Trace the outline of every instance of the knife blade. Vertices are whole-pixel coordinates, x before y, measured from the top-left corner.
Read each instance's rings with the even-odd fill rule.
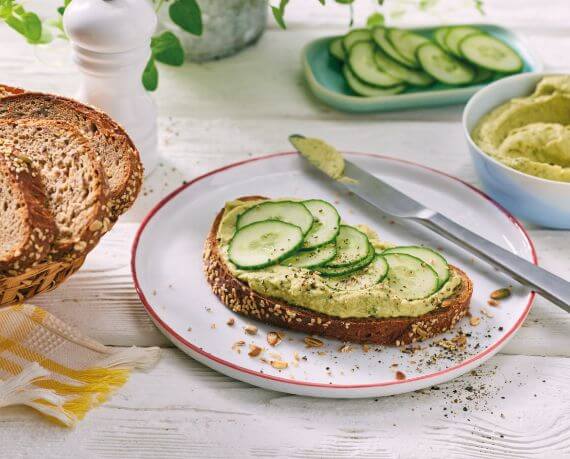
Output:
[[[345,171],[344,176],[350,180],[336,181],[338,185],[344,188],[382,212],[406,220],[411,220],[418,223],[460,246],[495,267],[506,273],[522,284],[527,286],[567,312],[570,312],[570,283],[559,277],[478,235],[443,215],[428,208],[389,184],[366,171],[352,162],[345,159]],[[300,154],[313,168],[320,170],[306,158]],[[335,180],[323,173],[330,181]]]

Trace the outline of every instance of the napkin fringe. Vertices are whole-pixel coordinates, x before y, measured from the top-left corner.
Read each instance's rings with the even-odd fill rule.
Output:
[[[0,407],[20,404],[32,407],[53,421],[69,427],[74,425],[80,420],[84,418],[87,412],[105,402],[111,394],[126,383],[133,369],[144,369],[153,366],[158,360],[160,356],[160,349],[155,347],[147,348],[134,347],[112,353],[97,364],[97,368],[91,368],[74,372],[73,379],[76,384],[66,384],[52,378],[52,373],[35,362],[27,366],[18,374],[0,383]]]

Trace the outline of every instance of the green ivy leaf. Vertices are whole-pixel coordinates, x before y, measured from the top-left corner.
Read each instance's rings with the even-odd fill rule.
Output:
[[[286,29],[286,25],[284,20],[284,16],[285,10],[289,0],[280,0],[279,6],[278,7],[274,6],[271,6],[271,7],[273,14],[275,20],[279,26],[281,28],[285,30]]]
[[[484,4],[483,0],[475,0],[475,7],[478,12],[482,15],[485,15]]]
[[[154,58],[152,56],[148,62],[143,73],[142,78],[142,83],[146,90],[150,91],[154,91],[157,89],[159,76],[158,75],[158,71],[156,67]]]
[[[424,11],[429,9],[433,7],[437,4],[439,0],[420,0],[419,5],[419,9]]]
[[[159,62],[169,65],[176,66],[181,66],[184,61],[184,51],[179,39],[175,34],[169,31],[166,31],[161,34],[151,38],[151,49],[153,57]]]
[[[380,26],[384,25],[385,21],[384,15],[378,12],[376,12],[372,14],[367,18],[367,23],[366,23],[368,27],[373,27]]]
[[[169,16],[173,22],[187,32],[199,36],[203,33],[203,28],[201,10],[196,0],[176,0],[169,6]]]

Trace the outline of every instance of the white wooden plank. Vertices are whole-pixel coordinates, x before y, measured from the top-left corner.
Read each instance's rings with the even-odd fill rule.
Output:
[[[128,384],[107,403],[90,414],[72,431],[49,425],[23,408],[0,410],[0,451],[3,458],[133,458],[244,457],[283,458],[360,457],[365,458],[518,457],[570,457],[570,399],[566,396],[570,373],[570,359],[550,357],[498,356],[475,372],[432,390],[379,399],[351,400],[329,400],[290,396],[255,388],[215,373],[174,350],[166,350],[159,365],[148,373],[135,373]]]

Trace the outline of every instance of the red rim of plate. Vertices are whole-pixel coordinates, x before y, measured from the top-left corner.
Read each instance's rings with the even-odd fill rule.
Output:
[[[180,335],[162,320],[145,296],[139,283],[136,268],[136,257],[140,238],[147,225],[157,212],[180,193],[203,179],[229,169],[253,162],[291,155],[296,155],[296,152],[282,152],[249,159],[230,164],[211,171],[196,178],[181,186],[162,199],[149,213],[143,221],[136,234],[131,251],[131,270],[135,288],[147,312],[156,323],[168,334],[175,338],[178,342],[192,351],[223,366],[253,376],[264,379],[296,386],[317,387],[325,389],[359,389],[392,386],[407,383],[437,378],[471,364],[488,356],[503,343],[507,341],[526,319],[535,298],[535,291],[530,293],[526,307],[516,323],[497,341],[483,351],[467,359],[456,365],[437,372],[402,380],[387,381],[380,383],[349,385],[341,385],[305,382],[269,375],[245,368],[211,354],[196,346]],[[464,185],[484,198],[498,208],[520,231],[528,243],[531,251],[532,262],[538,265],[536,251],[532,240],[520,221],[504,208],[481,190],[458,178],[438,170],[414,162],[382,155],[367,153],[353,153],[348,154],[367,157],[373,157],[406,164],[424,169],[452,179]]]

